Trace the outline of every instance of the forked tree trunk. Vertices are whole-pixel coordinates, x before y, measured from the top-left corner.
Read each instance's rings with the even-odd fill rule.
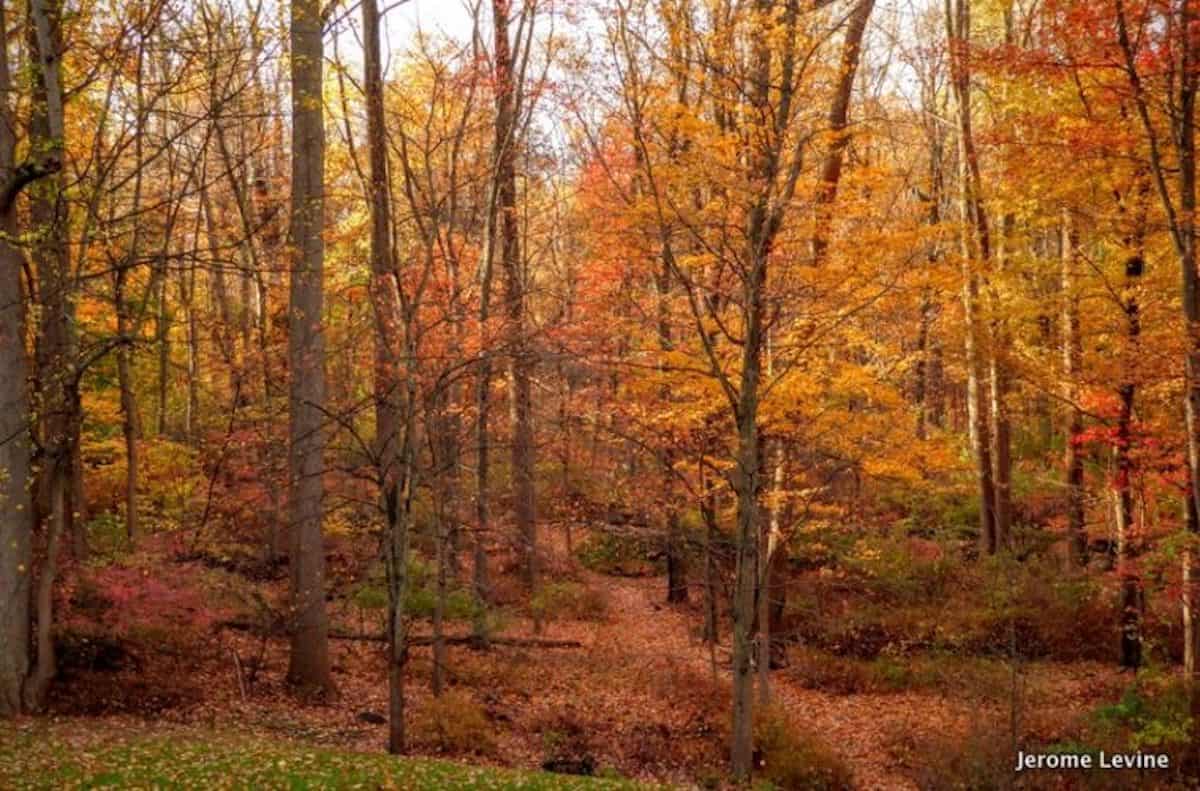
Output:
[[[60,54],[59,7],[51,0],[31,0],[29,8],[31,25],[30,52],[35,63],[34,98],[29,125],[30,145],[34,151],[50,152],[45,156],[56,163],[53,174],[33,187],[30,205],[30,221],[40,240],[33,248],[43,309],[38,348],[38,380],[41,384],[42,440],[46,461],[43,482],[47,506],[42,512],[47,520],[45,558],[39,570],[35,604],[35,662],[23,690],[24,706],[33,712],[41,709],[57,667],[52,637],[54,588],[59,550],[65,534],[74,540],[81,560],[86,548],[82,519],[71,519],[84,506],[78,491],[78,457],[80,420],[72,296],[74,287],[66,236],[66,211],[60,171],[64,148],[64,122]]]

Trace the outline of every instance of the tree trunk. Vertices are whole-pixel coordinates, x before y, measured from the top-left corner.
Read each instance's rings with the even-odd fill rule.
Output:
[[[925,439],[930,425],[940,426],[942,422],[943,399],[942,395],[940,347],[934,337],[935,327],[941,307],[935,299],[935,288],[926,284],[922,290],[919,312],[918,349],[916,380],[916,404],[918,409],[916,435],[918,439]],[[944,179],[942,163],[943,136],[940,130],[940,120],[935,119],[928,123],[929,149],[929,171],[928,222],[931,228],[939,228],[942,221],[942,203],[944,191]],[[927,256],[927,265],[931,271],[936,267],[939,257],[938,244],[931,242]]]
[[[364,82],[367,108],[370,179],[368,194],[371,218],[371,300],[375,323],[375,374],[376,444],[383,506],[387,524],[385,551],[388,593],[389,721],[388,751],[396,755],[406,750],[405,695],[404,675],[408,652],[406,614],[408,548],[414,480],[413,420],[416,356],[401,299],[399,274],[392,256],[392,236],[380,38],[380,17],[376,0],[363,0],[361,5],[364,24]],[[401,353],[411,375],[401,383]]]
[[[436,596],[432,622],[433,638],[433,662],[431,692],[436,698],[442,694],[447,655],[444,631],[444,620],[448,588],[447,584],[448,550],[449,540],[445,510],[447,503],[443,496],[441,504],[435,504],[436,515],[435,531]]]
[[[324,140],[322,90],[323,53],[321,7],[319,0],[295,0],[291,7],[291,59],[293,128],[292,193],[290,232],[291,272],[289,314],[289,558],[293,628],[288,676],[289,682],[311,693],[326,695],[335,693],[330,667],[325,600],[325,563],[322,526],[325,379],[324,374],[323,289],[323,206]]]
[[[1083,414],[1079,404],[1079,379],[1082,372],[1082,341],[1080,331],[1078,268],[1078,250],[1079,240],[1069,215],[1064,214],[1062,233],[1062,259],[1061,288],[1063,300],[1063,398],[1069,414],[1065,450],[1066,505],[1068,544],[1068,557],[1074,565],[1082,567],[1087,565],[1088,555],[1085,516],[1084,461],[1081,440],[1083,429]]]
[[[841,175],[845,151],[851,139],[848,129],[853,85],[861,55],[861,46],[868,21],[873,10],[875,0],[859,0],[848,19],[846,33],[843,41],[839,72],[839,82],[833,97],[828,118],[831,141],[821,167],[821,178],[816,197],[816,223],[812,239],[813,263],[819,266],[827,253],[832,226],[833,210]]]
[[[667,567],[667,602],[672,603],[682,603],[687,601],[689,596],[686,540],[680,525],[679,514],[673,502],[675,487],[674,452],[668,448],[663,455],[664,474],[663,495],[667,505],[665,550]],[[665,355],[674,349],[668,302],[672,288],[672,276],[671,265],[666,259],[670,252],[665,250],[659,271],[656,276],[657,315],[657,331],[659,347],[664,359],[659,365],[660,374],[664,372]],[[661,391],[661,398],[668,404],[671,399],[670,388],[664,387]]]
[[[700,508],[705,530],[703,553],[705,589],[704,609],[705,617],[703,635],[704,641],[715,646],[719,627],[716,591],[717,564],[714,553],[718,532],[715,492],[707,489],[700,502]],[[705,486],[702,478],[701,487]]]
[[[155,319],[155,340],[158,354],[157,367],[155,426],[155,435],[159,438],[165,437],[167,429],[167,406],[170,375],[170,318],[168,308],[168,278],[164,276],[161,280],[157,296],[157,309]],[[189,410],[185,420],[185,434],[190,437],[190,421],[192,414]],[[194,378],[194,373],[189,370],[189,387]]]
[[[32,188],[29,217],[37,238],[34,248],[42,316],[37,349],[37,379],[41,387],[40,396],[44,469],[41,484],[45,496],[48,524],[44,561],[39,572],[36,599],[35,663],[23,687],[23,705],[30,710],[40,710],[57,669],[52,637],[53,595],[59,549],[64,533],[73,537],[81,560],[86,548],[82,518],[73,521],[72,515],[84,506],[78,494],[79,401],[77,389],[73,296],[74,288],[66,236],[66,208],[60,171],[64,154],[64,125],[60,54],[59,8],[50,0],[31,0],[29,11],[31,22],[29,47],[36,77],[29,126],[30,147],[44,153],[51,175]]]
[[[137,506],[137,489],[139,458],[137,442],[140,436],[140,429],[131,371],[131,332],[132,328],[125,293],[128,271],[127,266],[122,266],[115,272],[114,299],[116,307],[119,344],[116,354],[122,421],[122,432],[125,446],[126,468],[124,497],[125,501],[125,523],[127,539],[133,544],[140,535]]]
[[[1011,549],[1012,512],[1011,492],[1012,461],[1011,452],[1011,426],[1009,414],[1009,392],[1011,388],[1009,366],[1004,356],[1013,343],[994,283],[989,290],[992,317],[991,340],[988,350],[989,384],[989,407],[994,479],[994,501],[996,542],[999,549]],[[1001,222],[997,259],[998,269],[1002,272],[1008,264],[1010,255],[1008,248],[1013,218],[1005,214]]]
[[[58,672],[52,632],[53,620],[53,590],[56,574],[61,538],[66,529],[66,488],[68,477],[63,473],[51,474],[50,517],[47,533],[46,554],[40,571],[36,595],[36,659],[32,670],[25,682],[23,693],[25,709],[38,713],[43,709],[50,683]],[[55,463],[63,463],[61,456]]]
[[[1118,576],[1120,580],[1120,625],[1121,639],[1120,659],[1122,667],[1134,669],[1140,666],[1142,657],[1141,626],[1143,604],[1141,582],[1136,563],[1139,548],[1134,520],[1132,491],[1134,468],[1130,452],[1133,439],[1131,426],[1137,385],[1130,369],[1138,358],[1138,340],[1140,333],[1139,304],[1136,289],[1142,266],[1141,257],[1134,257],[1127,263],[1126,300],[1123,309],[1127,318],[1125,355],[1126,361],[1122,368],[1124,379],[1118,390],[1120,403],[1114,452],[1115,472],[1114,491],[1116,502]]]
[[[678,512],[672,506],[667,515],[667,533],[666,550],[667,572],[667,602],[672,603],[683,603],[689,600],[688,566],[686,552],[686,541],[681,526]]]
[[[61,463],[46,463],[39,486],[41,500],[49,505],[41,510],[50,511],[55,474],[68,477],[63,485],[66,497],[64,530],[71,536],[74,550],[82,561],[86,553],[79,465],[74,463],[79,440],[78,398],[73,395],[76,384],[76,344],[73,294],[75,287],[67,239],[67,210],[61,174],[56,166],[54,173],[31,188],[29,220],[37,238],[32,250],[36,265],[41,312],[37,351],[37,380],[40,385],[42,444],[48,458],[62,457]],[[31,19],[29,48],[37,76],[29,124],[30,143],[33,150],[49,152],[46,156],[60,167],[64,151],[64,124],[61,79],[59,9],[55,0],[32,0],[29,9]]]
[[[733,609],[733,710],[731,760],[733,777],[739,780],[749,777],[752,766],[753,733],[752,678],[753,627],[758,576],[760,454],[758,440],[758,390],[761,371],[762,329],[762,303],[766,272],[766,255],[755,259],[746,288],[747,308],[741,379],[737,409],[738,441],[734,478],[737,503],[735,586]]]
[[[1177,38],[1171,41],[1173,79],[1167,82],[1168,90],[1164,103],[1172,108],[1170,138],[1176,144],[1177,168],[1175,172],[1178,198],[1172,196],[1167,180],[1170,169],[1164,160],[1138,64],[1138,54],[1130,34],[1123,0],[1115,0],[1117,36],[1132,94],[1149,148],[1151,172],[1159,195],[1181,271],[1181,299],[1185,322],[1185,419],[1187,456],[1190,480],[1188,529],[1194,545],[1200,532],[1200,521],[1194,517],[1200,510],[1200,275],[1197,271],[1196,230],[1197,189],[1196,172],[1195,107],[1200,75],[1197,70],[1200,48],[1193,32],[1195,20],[1190,0],[1178,4],[1178,20],[1173,6],[1167,30]],[[1200,555],[1191,545],[1183,554],[1183,616],[1185,636],[1185,675],[1190,685],[1193,745],[1200,745],[1200,626],[1193,622],[1200,610]],[[1200,747],[1193,747],[1192,760],[1200,761]]]
[[[405,673],[408,651],[405,605],[408,579],[407,574],[408,547],[411,507],[411,479],[406,477],[400,487],[391,489],[385,497],[388,528],[385,554],[389,597],[388,617],[389,697],[389,725],[388,752],[401,755],[406,749],[405,696]],[[403,449],[398,449],[396,458],[406,470],[410,469],[410,454],[407,441]],[[365,0],[365,5],[374,5],[374,0]]]
[[[6,240],[17,238],[18,227],[14,195],[0,203],[0,376],[0,549],[0,647],[0,718],[15,716],[22,710],[22,688],[29,666],[29,600],[32,558],[33,505],[30,496],[30,416],[27,394],[28,378],[25,335],[24,298],[21,279],[23,253]],[[0,51],[0,183],[7,194],[15,183],[15,133],[10,102],[11,79],[6,51]],[[7,30],[5,4],[0,1],[0,30]]]
[[[972,132],[970,100],[970,75],[966,54],[970,33],[970,0],[959,0],[954,7],[946,0],[946,24],[951,53],[951,75],[957,108],[960,179],[960,203],[962,248],[963,296],[966,330],[965,337],[968,427],[975,461],[980,511],[980,549],[984,554],[994,554],[997,548],[994,480],[988,414],[988,401],[984,389],[985,332],[979,305],[979,276],[975,270],[976,263],[986,263],[990,257],[990,244],[987,221],[978,188],[979,173]]]
[[[526,583],[532,591],[537,585],[537,534],[534,480],[534,440],[532,418],[531,370],[533,362],[527,335],[525,269],[521,255],[516,199],[517,101],[516,91],[520,89],[514,76],[514,62],[508,27],[511,0],[493,0],[496,136],[500,144],[495,163],[501,250],[500,258],[504,273],[508,352],[508,375],[510,391],[510,419],[512,431],[511,458],[514,510],[523,574]]]

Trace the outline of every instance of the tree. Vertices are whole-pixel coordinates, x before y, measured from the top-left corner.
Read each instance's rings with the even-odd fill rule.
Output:
[[[23,291],[21,275],[24,264],[22,253],[14,242],[18,229],[16,206],[18,194],[31,182],[61,168],[55,151],[47,151],[44,161],[16,164],[16,122],[9,99],[12,83],[6,46],[0,50],[0,237],[0,548],[0,659],[0,717],[14,716],[23,709],[22,691],[29,668],[29,595],[33,560],[31,548],[34,514],[31,497],[30,433]],[[6,30],[6,3],[0,3],[0,29]]]
[[[81,416],[79,400],[79,375],[71,297],[74,287],[66,233],[66,212],[60,168],[65,149],[64,100],[61,72],[61,10],[49,0],[34,0],[30,5],[31,55],[35,60],[35,101],[28,128],[32,147],[60,164],[35,186],[31,196],[30,220],[42,240],[34,249],[43,314],[37,350],[37,374],[42,424],[42,447],[47,520],[45,559],[41,566],[35,596],[35,663],[23,690],[26,708],[37,710],[43,706],[50,682],[58,671],[52,632],[53,593],[62,536],[81,535],[79,520],[73,518],[83,506],[79,494],[79,435]]]
[[[521,14],[516,39],[518,45],[515,51],[510,38],[509,26],[511,13],[511,0],[493,0],[495,123],[496,210],[499,229],[500,261],[504,277],[504,304],[507,322],[507,332],[510,420],[512,428],[511,461],[513,496],[516,524],[526,582],[532,590],[537,583],[537,543],[536,498],[534,486],[534,446],[531,379],[534,359],[530,350],[529,325],[527,317],[527,273],[522,260],[516,184],[520,99],[524,70],[517,56],[527,56],[528,41],[522,47],[522,33],[532,33],[532,20],[524,8]]]
[[[313,693],[328,694],[335,692],[330,668],[325,601],[325,563],[322,527],[324,482],[325,402],[323,303],[324,119],[322,99],[323,52],[321,4],[316,0],[296,0],[291,6],[291,57],[293,129],[292,140],[292,191],[289,242],[291,254],[288,335],[289,361],[289,559],[293,626],[288,677],[292,683]]]

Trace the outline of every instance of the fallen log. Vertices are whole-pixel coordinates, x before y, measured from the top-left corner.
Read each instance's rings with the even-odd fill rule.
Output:
[[[582,648],[584,643],[574,640],[563,640],[498,636],[486,638],[485,644],[510,647],[545,648]],[[217,623],[220,627],[250,632],[260,636],[277,637],[281,638],[289,636],[289,632],[284,628],[274,627],[264,629],[263,624],[240,620],[227,620]],[[384,633],[357,632],[335,629],[331,629],[328,634],[330,639],[371,642],[386,642],[387,637]],[[475,636],[444,636],[442,641],[447,645],[464,645],[480,648],[484,647]],[[434,640],[432,635],[410,635],[406,641],[409,646],[433,646]]]

